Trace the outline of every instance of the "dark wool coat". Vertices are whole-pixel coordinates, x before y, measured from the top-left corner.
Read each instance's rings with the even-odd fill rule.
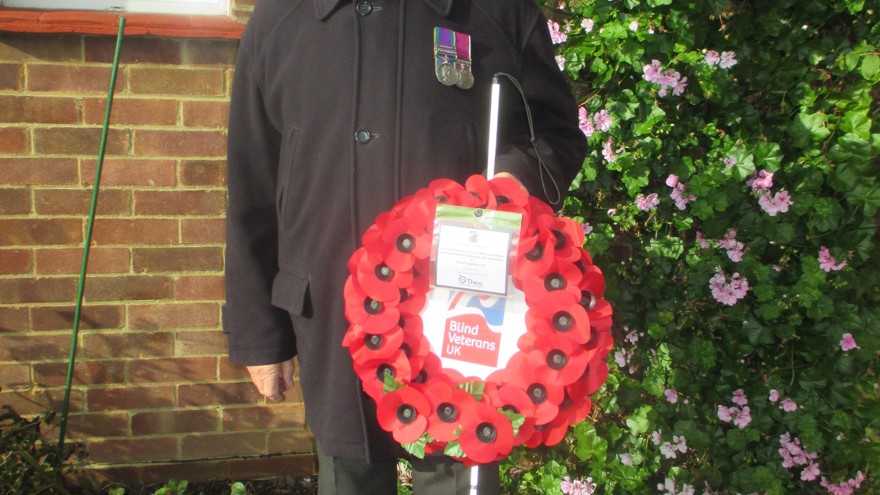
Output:
[[[563,192],[582,165],[586,141],[578,128],[576,108],[554,58],[545,18],[530,0],[261,0],[242,38],[233,82],[228,145],[228,188],[229,192],[224,319],[231,360],[239,365],[274,364],[297,355],[308,423],[326,455],[377,458],[395,452],[390,437],[377,427],[373,402],[363,392],[341,340],[348,326],[343,313],[343,289],[348,261],[365,229],[398,200],[442,176],[462,182],[485,168],[491,79],[498,70],[515,76],[525,90],[536,128],[536,142],[548,170],[541,177],[529,139],[522,101],[511,85],[504,83],[497,169],[518,176],[532,194],[555,196],[550,175]],[[435,76],[433,42],[435,25],[472,35],[475,86],[468,90],[442,85]]]

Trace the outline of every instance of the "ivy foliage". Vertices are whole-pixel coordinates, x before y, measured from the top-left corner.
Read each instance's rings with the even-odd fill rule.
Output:
[[[564,214],[582,219],[589,233],[586,246],[604,271],[615,314],[615,346],[611,377],[595,399],[590,420],[573,428],[565,442],[549,450],[515,454],[506,468],[509,493],[561,493],[560,480],[593,478],[597,493],[749,494],[880,493],[880,390],[878,384],[880,337],[880,257],[877,252],[880,199],[880,130],[876,124],[880,74],[880,4],[862,0],[773,1],[681,0],[572,0],[541,3],[557,26],[558,59],[578,98],[590,150],[565,206]]]

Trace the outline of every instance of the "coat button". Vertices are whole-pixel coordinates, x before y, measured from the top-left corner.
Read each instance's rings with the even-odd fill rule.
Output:
[[[372,12],[373,8],[372,4],[368,1],[364,0],[357,3],[356,8],[357,12],[362,16],[367,16]]]
[[[355,134],[355,140],[360,144],[366,144],[372,140],[373,136],[369,131],[365,130],[358,130]]]

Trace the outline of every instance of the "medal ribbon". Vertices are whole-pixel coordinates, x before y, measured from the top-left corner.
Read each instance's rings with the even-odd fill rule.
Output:
[[[471,62],[471,40],[469,34],[455,32],[454,46],[455,48],[458,61],[465,62]]]

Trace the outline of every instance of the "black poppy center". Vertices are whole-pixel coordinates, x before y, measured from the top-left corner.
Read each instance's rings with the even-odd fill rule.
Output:
[[[386,376],[394,377],[396,372],[393,366],[387,364],[383,364],[377,368],[376,375],[379,380],[384,382]]]
[[[581,296],[580,305],[584,307],[588,312],[594,309],[597,301],[595,296],[591,292],[584,290]]]
[[[440,404],[437,408],[437,415],[440,420],[445,423],[453,423],[457,419],[458,415],[458,410],[453,404],[446,402]]]
[[[573,400],[566,394],[561,404],[560,405],[560,409],[566,409],[570,407],[574,404]]]
[[[437,195],[439,196],[435,196],[435,200],[436,200],[441,203],[447,203],[448,199],[445,195]]]
[[[567,241],[564,233],[558,230],[554,229],[550,232],[552,232],[555,238],[555,244],[554,246],[556,250],[560,250],[566,246]]]
[[[387,281],[391,280],[394,274],[393,270],[383,263],[376,266],[375,269],[375,276],[381,281],[387,282]]]
[[[365,346],[371,350],[377,350],[382,347],[383,343],[383,339],[380,335],[376,335],[370,334],[365,339]]]
[[[548,353],[546,358],[547,364],[550,368],[557,371],[563,368],[567,365],[569,359],[567,355],[563,352],[557,349],[554,349]]]
[[[526,259],[530,261],[535,262],[543,258],[544,252],[544,248],[542,243],[538,243],[525,255]]]
[[[398,250],[403,253],[407,253],[411,252],[414,248],[415,244],[414,239],[409,233],[405,233],[398,236],[396,244]]]
[[[375,315],[381,312],[383,308],[383,306],[381,302],[374,300],[370,298],[367,298],[364,303],[364,308],[367,313],[371,315]]]
[[[478,425],[476,432],[477,439],[483,443],[490,444],[496,440],[497,436],[497,431],[495,427],[491,423],[485,422]]]
[[[427,377],[427,373],[423,368],[416,377],[412,379],[412,382],[419,383],[424,383],[427,381],[428,375]]]
[[[552,327],[557,331],[562,332],[566,332],[570,330],[573,326],[575,321],[571,314],[565,311],[560,311],[555,313],[552,319]]]
[[[408,344],[404,343],[401,346],[401,350],[407,358],[410,358],[412,353],[412,349],[411,348]]]
[[[404,302],[409,299],[410,295],[408,291],[405,289],[399,289],[399,291],[400,297],[399,302]]]
[[[503,195],[498,195],[500,196],[496,196],[496,202],[499,206],[500,205],[511,203],[511,201],[508,197]]]
[[[409,424],[413,422],[417,417],[417,412],[414,407],[408,404],[401,404],[397,410],[397,418],[401,423],[405,424]]]
[[[538,405],[544,402],[547,398],[547,390],[543,385],[539,384],[533,384],[528,388],[527,392],[530,398],[535,405]]]
[[[511,412],[516,414],[520,414],[520,412],[518,408],[513,405],[509,404],[505,404],[501,409],[504,411]]]
[[[551,273],[545,277],[544,286],[547,291],[552,291],[561,290],[565,289],[566,285],[566,280],[561,274],[557,273]]]

